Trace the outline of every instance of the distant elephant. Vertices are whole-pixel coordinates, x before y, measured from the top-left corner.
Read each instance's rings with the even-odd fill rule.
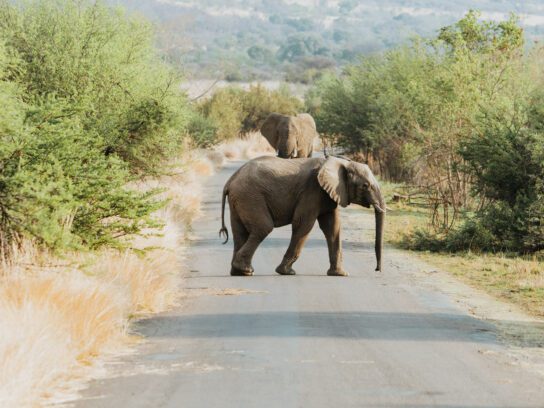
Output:
[[[367,165],[336,157],[289,160],[268,156],[251,160],[235,172],[225,184],[222,199],[222,227],[219,234],[226,236],[225,244],[228,240],[228,232],[224,222],[225,202],[228,195],[231,224],[234,241],[234,250],[230,274],[248,276],[253,275],[252,258],[258,246],[274,228],[292,224],[292,235],[290,244],[276,272],[282,275],[294,275],[293,264],[297,259],[308,235],[314,226],[316,219],[327,240],[330,264],[327,274],[333,276],[347,276],[342,267],[342,254],[340,236],[340,222],[338,205],[345,207],[351,203],[374,208],[376,224],[375,249],[377,264],[376,271],[381,270],[381,260],[385,211],[386,206],[377,181]]]
[[[306,158],[312,156],[314,139],[318,136],[314,119],[311,115],[304,113],[293,116],[288,116],[276,113],[271,113],[260,128],[261,133],[278,153],[278,157],[285,158]]]

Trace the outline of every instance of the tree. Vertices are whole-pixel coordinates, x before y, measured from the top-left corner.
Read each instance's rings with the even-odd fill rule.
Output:
[[[385,178],[417,184],[427,196],[434,233],[447,237],[439,246],[453,250],[466,249],[473,245],[486,250],[502,249],[528,251],[539,250],[543,241],[542,186],[544,110],[540,90],[542,86],[542,60],[538,55],[525,57],[523,53],[523,32],[515,15],[505,22],[479,21],[477,12],[469,12],[463,19],[442,29],[438,37],[430,40],[416,40],[409,46],[397,48],[380,56],[363,58],[359,63],[347,68],[340,76],[329,76],[318,82],[308,95],[307,102],[315,113],[318,129],[334,136],[348,152],[361,156]]]
[[[271,51],[267,48],[260,46],[251,46],[247,51],[248,56],[254,60],[260,63],[270,62],[273,58],[273,55]]]
[[[450,52],[465,48],[476,53],[494,53],[498,51],[505,52],[509,52],[516,51],[522,48],[524,43],[523,29],[519,25],[519,19],[516,15],[511,14],[508,20],[499,22],[491,21],[479,21],[480,13],[476,11],[471,10],[460,20],[454,24],[441,29],[437,39],[445,43]]]
[[[121,239],[156,224],[150,215],[164,203],[154,197],[155,192],[142,193],[126,187],[135,177],[163,172],[166,161],[180,149],[190,111],[186,98],[178,89],[176,74],[157,57],[152,45],[153,39],[149,24],[102,5],[98,2],[66,0],[44,1],[34,0],[15,5],[7,1],[0,1],[0,98],[4,107],[0,113],[0,253],[5,259],[24,237],[53,250],[125,245],[130,241]]]
[[[299,34],[288,37],[287,42],[280,47],[277,54],[277,58],[281,61],[293,61],[302,57],[316,55],[326,55],[329,53],[329,49],[323,45],[321,41],[318,37],[311,35],[303,35]]]

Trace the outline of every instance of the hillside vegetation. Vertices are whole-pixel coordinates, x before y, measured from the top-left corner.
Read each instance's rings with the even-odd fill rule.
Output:
[[[520,2],[513,0],[500,1],[489,0],[444,2],[439,0],[425,0],[416,2],[404,0],[339,0],[205,0],[201,1],[181,0],[109,0],[113,4],[121,4],[152,19],[159,28],[158,45],[173,63],[181,65],[191,76],[209,78],[224,78],[235,80],[283,79],[289,81],[311,82],[323,72],[355,62],[360,55],[381,52],[405,43],[414,36],[432,37],[442,27],[457,21],[471,8],[480,9],[486,19],[507,19],[510,11],[522,16],[522,25],[530,42],[544,34],[544,11],[539,1],[533,0]]]

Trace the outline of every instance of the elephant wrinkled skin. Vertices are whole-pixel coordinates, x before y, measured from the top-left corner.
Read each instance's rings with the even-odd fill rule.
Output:
[[[330,264],[327,275],[340,276],[348,275],[342,268],[342,253],[340,235],[339,205],[345,207],[351,203],[374,208],[376,221],[376,234],[375,247],[377,262],[376,270],[381,270],[381,260],[385,211],[385,203],[378,184],[367,165],[335,157],[286,160],[275,157],[260,157],[246,163],[232,175],[225,185],[222,200],[222,227],[219,233],[226,236],[225,244],[228,240],[228,231],[225,226],[224,219],[225,202],[228,195],[231,224],[234,242],[231,275],[252,275],[254,271],[251,264],[254,253],[259,245],[274,228],[292,224],[292,234],[290,244],[280,265],[276,268],[276,272],[283,275],[295,274],[292,265],[297,259],[307,237],[317,220],[327,240]]]
[[[278,153],[278,157],[285,158],[306,158],[312,156],[314,139],[318,136],[314,119],[311,115],[304,113],[293,116],[288,116],[276,113],[271,113],[260,128],[261,133]]]

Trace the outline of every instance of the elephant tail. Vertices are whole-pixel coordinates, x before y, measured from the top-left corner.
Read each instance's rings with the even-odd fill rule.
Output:
[[[225,225],[224,218],[225,210],[226,198],[228,194],[228,185],[226,185],[223,191],[222,200],[222,206],[221,215],[222,227],[219,232],[219,236],[221,237],[225,236],[225,241],[222,243],[225,244],[228,242],[229,237],[228,230]]]

